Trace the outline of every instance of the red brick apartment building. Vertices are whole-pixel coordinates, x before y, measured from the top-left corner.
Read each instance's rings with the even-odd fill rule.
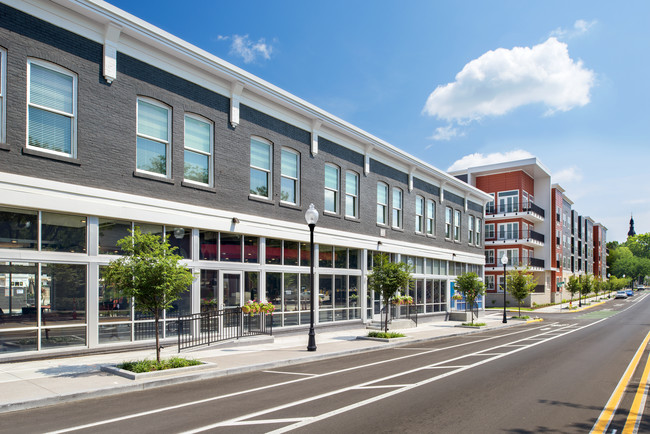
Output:
[[[587,217],[582,216],[572,209],[573,203],[565,194],[564,189],[557,184],[552,184],[549,170],[534,157],[529,159],[472,167],[451,174],[491,195],[494,199],[486,205],[485,226],[485,263],[484,276],[486,287],[486,306],[498,306],[503,304],[503,289],[504,269],[502,258],[507,257],[506,271],[526,268],[532,272],[537,284],[535,291],[528,299],[526,304],[555,302],[567,297],[564,285],[571,275],[591,274],[605,277],[605,240],[606,228]]]

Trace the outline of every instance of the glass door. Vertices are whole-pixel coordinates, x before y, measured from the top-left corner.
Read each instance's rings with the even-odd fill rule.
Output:
[[[222,273],[221,284],[222,286],[221,291],[224,308],[232,308],[241,306],[243,304],[242,277],[242,272],[229,272],[227,271]]]

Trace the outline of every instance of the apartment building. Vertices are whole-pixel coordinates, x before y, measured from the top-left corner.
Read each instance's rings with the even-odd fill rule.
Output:
[[[337,117],[138,18],[100,0],[8,0],[0,4],[0,252],[0,357],[127,346],[153,340],[153,321],[101,283],[102,268],[121,253],[116,243],[135,226],[146,232],[167,235],[198,279],[162,318],[164,340],[177,337],[176,317],[200,311],[204,302],[228,309],[252,299],[275,303],[274,327],[299,328],[310,322],[310,295],[317,292],[316,325],[370,321],[380,314],[381,300],[367,290],[366,279],[377,251],[413,265],[415,285],[411,294],[421,315],[442,317],[451,309],[452,283],[456,275],[469,270],[483,275],[483,217],[489,195]],[[303,216],[312,202],[320,214],[315,231],[315,282],[310,281],[309,229]]]
[[[528,159],[474,167],[450,173],[489,194],[493,200],[486,205],[485,230],[485,282],[487,290],[486,305],[503,306],[503,294],[504,267],[501,258],[507,257],[506,271],[514,269],[529,269],[538,284],[526,302],[530,305],[558,302],[562,299],[563,286],[571,275],[594,274],[595,230],[599,231],[599,239],[604,239],[606,229],[591,218],[580,215],[573,207],[573,202],[567,197],[563,188],[557,184],[552,184],[550,172],[536,157]],[[598,271],[602,272],[604,257],[601,253]]]

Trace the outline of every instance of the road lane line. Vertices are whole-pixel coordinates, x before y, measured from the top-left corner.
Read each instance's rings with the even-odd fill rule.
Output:
[[[642,418],[648,391],[648,377],[650,374],[650,357],[648,357],[639,385],[636,392],[634,400],[630,409],[626,423],[622,431],[623,434],[632,433],[637,433]]]
[[[650,333],[649,331],[644,340],[637,351],[620,380],[618,384],[605,406],[598,419],[591,430],[591,434],[600,434],[605,432],[610,424],[619,405],[626,387],[638,365],[645,348],[650,340]]]
[[[319,374],[302,373],[294,372],[279,371],[267,370],[268,371],[263,371],[261,372],[268,373],[277,374],[294,375],[311,377],[319,375]]]

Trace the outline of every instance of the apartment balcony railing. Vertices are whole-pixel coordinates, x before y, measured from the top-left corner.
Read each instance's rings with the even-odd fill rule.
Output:
[[[509,258],[509,263],[508,261],[507,267],[511,267],[524,268],[528,267],[531,268],[539,268],[544,269],[545,265],[545,261],[542,259],[531,257],[526,257],[524,258]],[[499,267],[499,264],[486,264],[486,267]]]
[[[533,240],[543,244],[545,241],[544,235],[538,232],[531,230],[509,230],[511,231],[505,230],[507,231],[499,231],[495,234],[490,232],[491,233],[486,234],[486,242],[495,241],[520,241]]]
[[[530,212],[538,215],[543,218],[545,217],[545,213],[544,209],[537,205],[531,202],[524,202],[520,204],[493,204],[486,207],[486,215],[501,214],[509,213],[526,212]]]

